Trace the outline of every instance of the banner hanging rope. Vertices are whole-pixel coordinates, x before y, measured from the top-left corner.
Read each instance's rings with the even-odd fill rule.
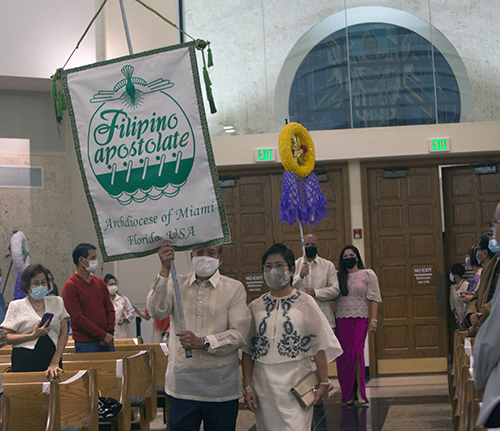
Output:
[[[215,104],[211,87],[212,84],[208,73],[207,68],[213,66],[213,61],[212,52],[210,46],[210,42],[194,38],[154,9],[144,3],[140,0],[134,0],[139,4],[188,37],[196,42],[196,48],[201,51],[203,63],[203,74],[207,100],[209,103],[211,113],[215,114],[217,111]],[[66,108],[64,97],[62,93],[57,90],[57,82],[60,78],[60,71],[65,69],[67,65],[85,37],[95,21],[103,9],[108,0],[104,0],[93,17],[68,58],[62,68],[56,70],[52,78],[52,86],[51,95],[54,101],[54,105],[57,123],[60,124],[62,121],[63,112]],[[126,33],[128,49],[130,54],[133,52],[129,30],[126,20],[125,9],[123,4],[123,0],[119,0]],[[208,47],[208,63],[206,65],[204,51]]]

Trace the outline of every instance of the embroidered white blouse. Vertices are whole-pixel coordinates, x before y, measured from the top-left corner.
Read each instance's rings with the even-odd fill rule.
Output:
[[[252,316],[252,325],[249,337],[246,345],[243,349],[246,353],[250,354],[254,360],[268,364],[275,364],[314,356],[319,350],[324,350],[328,361],[332,361],[342,353],[342,349],[327,320],[314,299],[309,295],[294,289],[290,295],[281,298],[273,297],[270,291],[252,302],[249,306]]]
[[[2,324],[2,327],[13,331],[17,334],[27,334],[32,333],[35,324],[42,319],[35,311],[33,307],[29,301],[28,297],[17,300],[11,301],[8,307],[5,319]],[[57,348],[58,341],[60,334],[60,328],[61,322],[70,317],[64,306],[62,298],[57,296],[47,296],[44,298],[45,306],[45,311],[54,314],[48,334],[51,339]],[[30,349],[34,349],[38,339],[14,345],[13,348],[23,347]]]

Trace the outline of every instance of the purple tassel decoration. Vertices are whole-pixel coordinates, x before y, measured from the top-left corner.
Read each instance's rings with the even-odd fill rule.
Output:
[[[286,222],[291,226],[298,218],[299,220],[302,210],[303,204],[303,200],[299,182],[297,175],[286,170],[283,175],[282,186],[282,199],[280,204],[279,219],[282,222]]]
[[[305,204],[302,213],[302,217],[300,220],[303,226],[308,222],[309,222],[312,228],[324,218],[326,217],[326,206],[328,202],[323,195],[316,175],[312,172],[310,175],[303,179],[302,183],[303,195]]]
[[[309,222],[312,228],[326,216],[326,206],[328,203],[323,195],[316,175],[312,173],[302,180],[302,191],[300,182],[296,174],[285,170],[283,175],[282,186],[282,199],[279,207],[280,209],[279,218],[281,222],[286,222],[290,225],[294,224],[297,219],[300,223],[303,227]]]

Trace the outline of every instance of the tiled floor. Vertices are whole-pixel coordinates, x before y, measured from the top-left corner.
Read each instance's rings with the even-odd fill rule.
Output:
[[[340,402],[340,390],[338,390],[325,402],[323,411],[317,408],[313,425],[313,431],[453,431],[452,414],[448,394],[447,376],[443,374],[432,374],[428,375],[387,377],[373,378],[367,384],[367,395],[370,401],[369,407],[345,407]],[[238,418],[237,431],[255,431],[255,423],[252,412],[241,409]],[[157,418],[151,424],[151,431],[165,430],[160,409]],[[336,381],[334,387],[339,388]]]

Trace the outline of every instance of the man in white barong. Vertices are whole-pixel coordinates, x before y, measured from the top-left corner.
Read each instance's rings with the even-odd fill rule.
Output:
[[[202,422],[205,431],[235,431],[238,410],[238,400],[242,395],[242,380],[239,371],[238,349],[244,345],[250,327],[251,317],[246,302],[246,292],[242,283],[220,274],[219,266],[222,261],[221,246],[214,246],[195,250],[190,254],[194,272],[177,276],[187,330],[182,331],[172,278],[170,276],[170,264],[174,257],[174,250],[166,241],[158,252],[161,264],[160,271],[153,284],[147,298],[148,313],[154,318],[161,319],[171,316],[170,354],[165,381],[165,391],[169,396],[169,423],[171,431],[198,431]],[[185,349],[192,349],[192,358],[186,358]]]
[[[305,256],[299,257],[295,262],[296,271],[293,280],[293,284],[296,289],[303,291],[312,296],[316,301],[329,323],[331,328],[335,329],[335,318],[331,306],[332,302],[340,293],[337,275],[337,271],[334,264],[330,261],[319,256],[318,251],[318,240],[316,236],[312,234],[304,235]],[[306,284],[309,279],[309,285]]]

